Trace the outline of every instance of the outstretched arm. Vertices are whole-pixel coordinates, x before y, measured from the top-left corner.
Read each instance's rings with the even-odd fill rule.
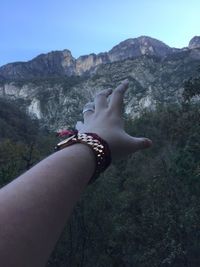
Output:
[[[31,169],[0,190],[0,266],[9,267],[36,267],[45,266],[49,256],[53,249],[75,204],[92,176],[96,167],[95,158],[92,149],[83,144],[75,144],[53,154],[36,165]],[[84,115],[84,122],[80,127],[80,132],[92,132],[97,134],[107,142],[111,150],[112,158],[125,155],[150,146],[151,140],[144,138],[135,138],[128,135],[123,128],[122,112],[123,96],[128,86],[128,82],[124,81],[114,92],[107,90],[103,91],[96,96],[95,101],[95,111],[87,111]],[[109,103],[106,99],[111,94]]]

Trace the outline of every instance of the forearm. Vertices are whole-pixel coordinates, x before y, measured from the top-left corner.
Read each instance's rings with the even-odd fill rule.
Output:
[[[0,265],[5,267],[44,266],[53,248],[61,233],[74,205],[79,198],[81,193],[87,184],[93,173],[95,168],[95,161],[93,153],[91,149],[85,145],[77,144],[60,151],[52,155],[41,162],[24,174],[5,187],[0,190]]]
[[[123,126],[122,112],[123,108],[123,96],[128,86],[128,81],[125,81],[113,91],[108,89],[103,91],[95,97],[94,108],[84,109],[84,122],[79,125],[79,133],[92,133],[101,138],[100,144],[97,142],[98,138],[93,143],[87,134],[82,140],[92,147],[92,149],[83,144],[75,144],[60,151],[47,158],[4,188],[0,190],[0,266],[7,267],[43,267],[47,260],[77,200],[94,172],[98,173],[104,171],[109,164],[111,158],[127,155],[151,146],[151,140],[144,138],[136,138],[129,135],[124,131]],[[74,139],[73,134],[69,140]],[[111,96],[109,100],[107,99],[109,95]]]

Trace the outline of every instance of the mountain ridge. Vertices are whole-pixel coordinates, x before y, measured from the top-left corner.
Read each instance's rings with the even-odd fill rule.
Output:
[[[164,105],[167,103],[180,103],[182,98],[182,93],[184,89],[184,82],[191,77],[199,77],[200,55],[200,38],[196,37],[190,41],[190,48],[177,49],[171,48],[159,41],[148,37],[142,37],[138,39],[129,39],[114,47],[108,53],[92,54],[81,57],[77,59],[73,58],[69,50],[59,51],[38,56],[35,61],[31,60],[30,65],[15,63],[19,67],[7,69],[10,73],[4,69],[5,73],[9,75],[5,77],[1,71],[0,76],[2,78],[0,84],[0,97],[7,99],[14,99],[20,102],[29,114],[41,120],[42,125],[53,130],[58,130],[64,127],[72,127],[76,121],[82,119],[82,107],[88,102],[93,100],[96,93],[107,88],[114,88],[122,81],[127,78],[129,79],[129,89],[126,95],[125,102],[125,112],[132,118],[139,116],[146,109],[155,109],[157,105]],[[75,65],[81,75],[75,76],[74,71]],[[10,74],[12,79],[7,79]],[[108,61],[110,55],[110,61]]]
[[[183,51],[200,47],[200,37],[196,36],[191,39],[188,47],[180,49],[178,48],[173,48],[154,38],[146,36],[141,36],[139,37],[126,39],[115,46],[107,52],[102,52],[97,54],[93,53],[75,58],[72,55],[71,51],[67,49],[60,51],[52,51],[45,54],[41,54],[34,58],[26,62],[19,62],[9,63],[0,67],[0,80],[12,80],[35,79],[43,77],[73,76],[89,75],[95,72],[98,66],[102,64],[105,64],[128,59],[129,58],[136,58],[144,55],[151,56],[155,56],[163,59],[169,55]]]

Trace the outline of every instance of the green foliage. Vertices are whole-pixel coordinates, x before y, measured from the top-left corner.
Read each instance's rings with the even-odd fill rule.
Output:
[[[38,122],[39,121],[33,120],[31,120],[27,114],[26,115],[25,110],[19,108],[19,106],[21,107],[24,105],[19,101],[20,102],[9,101],[4,99],[0,99],[0,139],[4,138],[8,138],[13,140],[15,141],[20,139],[21,140],[26,141],[28,142],[27,138],[36,135],[38,127],[39,127]]]
[[[200,94],[200,78],[198,77],[196,78],[191,78],[187,81],[185,81],[184,86],[184,88],[183,97],[185,101],[190,101],[192,97],[197,96],[199,96]]]
[[[52,152],[51,148],[55,143],[55,139],[53,135],[40,129],[39,122],[35,120],[30,118],[25,112],[25,110],[19,108],[19,103],[15,101],[7,101],[4,99],[0,99],[0,186],[5,185],[18,175],[29,168],[45,156]]]

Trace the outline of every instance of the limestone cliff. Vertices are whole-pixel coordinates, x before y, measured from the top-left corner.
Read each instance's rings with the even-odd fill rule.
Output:
[[[86,73],[90,73],[91,71],[95,70],[98,65],[103,64],[109,63],[110,61],[107,53],[101,53],[97,55],[93,53],[93,54],[88,55],[79,57],[76,61],[76,67],[75,74],[78,75],[82,75]]]

